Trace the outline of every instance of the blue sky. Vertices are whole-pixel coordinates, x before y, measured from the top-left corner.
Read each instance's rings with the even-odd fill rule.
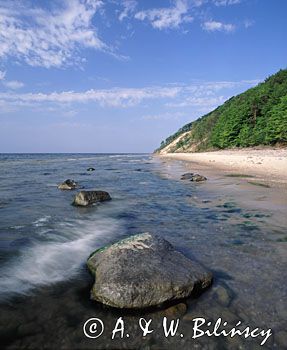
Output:
[[[161,141],[186,123],[192,121],[223,103],[226,99],[255,85],[281,68],[286,68],[287,47],[286,0],[77,0],[0,1],[0,152],[152,152]]]

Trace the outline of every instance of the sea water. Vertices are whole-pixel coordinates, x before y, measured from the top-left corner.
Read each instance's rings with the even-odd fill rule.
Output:
[[[180,180],[180,176],[186,169],[178,162],[170,162],[144,154],[1,154],[0,160],[0,260],[1,343],[8,348],[36,348],[67,349],[90,348],[103,349],[126,348],[130,349],[185,348],[235,349],[240,347],[254,349],[260,346],[260,340],[235,337],[231,339],[225,337],[192,339],[193,318],[200,317],[214,322],[219,318],[235,326],[239,321],[246,326],[272,329],[273,336],[264,344],[265,348],[281,348],[286,340],[287,301],[286,242],[286,227],[283,220],[273,220],[276,209],[262,210],[259,202],[264,198],[258,195],[258,206],[248,207],[239,203],[228,195],[228,189],[224,186],[211,193],[205,185]],[[159,309],[140,312],[129,312],[110,309],[90,300],[89,293],[93,280],[86,267],[86,261],[91,252],[98,248],[130,235],[147,231],[161,235],[168,240],[187,256],[194,259],[213,272],[215,281],[212,287],[196,298],[190,298],[173,307],[165,306]],[[82,188],[108,191],[112,197],[112,201],[86,208],[79,208],[71,205],[75,191],[59,191],[56,185],[69,178],[77,181]],[[168,339],[158,330],[143,338],[137,326],[140,318],[152,319],[158,325],[167,312],[180,319],[181,333]],[[106,332],[97,339],[88,339],[83,332],[83,324],[91,317],[97,317],[105,323]],[[112,330],[119,317],[123,317],[130,337],[111,339]],[[90,167],[96,168],[92,173],[86,170]]]

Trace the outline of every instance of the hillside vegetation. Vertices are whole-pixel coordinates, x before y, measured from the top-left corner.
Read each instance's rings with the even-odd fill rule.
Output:
[[[231,98],[216,109],[193,122],[187,124],[180,129],[175,133],[162,142],[160,147],[156,152],[190,152],[239,147],[246,147],[262,145],[272,145],[280,143],[284,144],[287,143],[287,68],[266,79],[265,81],[241,94]]]

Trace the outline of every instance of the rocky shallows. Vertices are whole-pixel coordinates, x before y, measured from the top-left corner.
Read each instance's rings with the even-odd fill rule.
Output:
[[[197,263],[187,258],[162,237],[148,233],[142,233],[120,241],[114,244],[100,249],[91,254],[87,262],[88,268],[95,277],[95,282],[91,291],[91,298],[102,303],[113,307],[133,309],[145,308],[160,305],[165,302],[179,300],[188,297],[194,292],[199,292],[212,284],[212,274],[206,270]]]
[[[108,192],[102,191],[79,191],[74,198],[73,204],[77,206],[89,206],[95,203],[111,200],[111,197]]]

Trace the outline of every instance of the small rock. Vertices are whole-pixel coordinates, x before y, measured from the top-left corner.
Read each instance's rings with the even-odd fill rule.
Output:
[[[192,178],[194,174],[195,173],[186,173],[181,176],[181,180],[188,180]]]
[[[88,171],[95,171],[95,168],[91,167],[86,170]]]
[[[218,286],[215,290],[215,296],[219,303],[224,306],[228,306],[230,304],[231,300],[231,296],[229,294],[228,290],[222,286]]]
[[[58,185],[58,189],[63,190],[73,190],[77,187],[77,183],[74,180],[68,179],[67,180],[62,183],[63,184]]]
[[[77,206],[88,206],[95,203],[104,201],[111,200],[111,198],[108,192],[102,191],[81,191],[74,196],[74,200],[73,204]]]
[[[190,181],[199,182],[208,180],[207,179],[207,178],[199,174],[195,174],[191,177]]]
[[[87,262],[88,268],[95,277],[95,282],[91,292],[91,298],[105,304],[119,308],[145,308],[153,306],[160,305],[165,302],[179,300],[190,296],[193,291],[200,291],[211,285],[212,279],[212,274],[206,270],[197,263],[189,259],[177,250],[167,241],[159,236],[148,233],[142,233],[120,241],[110,246],[99,249],[91,254]]]

